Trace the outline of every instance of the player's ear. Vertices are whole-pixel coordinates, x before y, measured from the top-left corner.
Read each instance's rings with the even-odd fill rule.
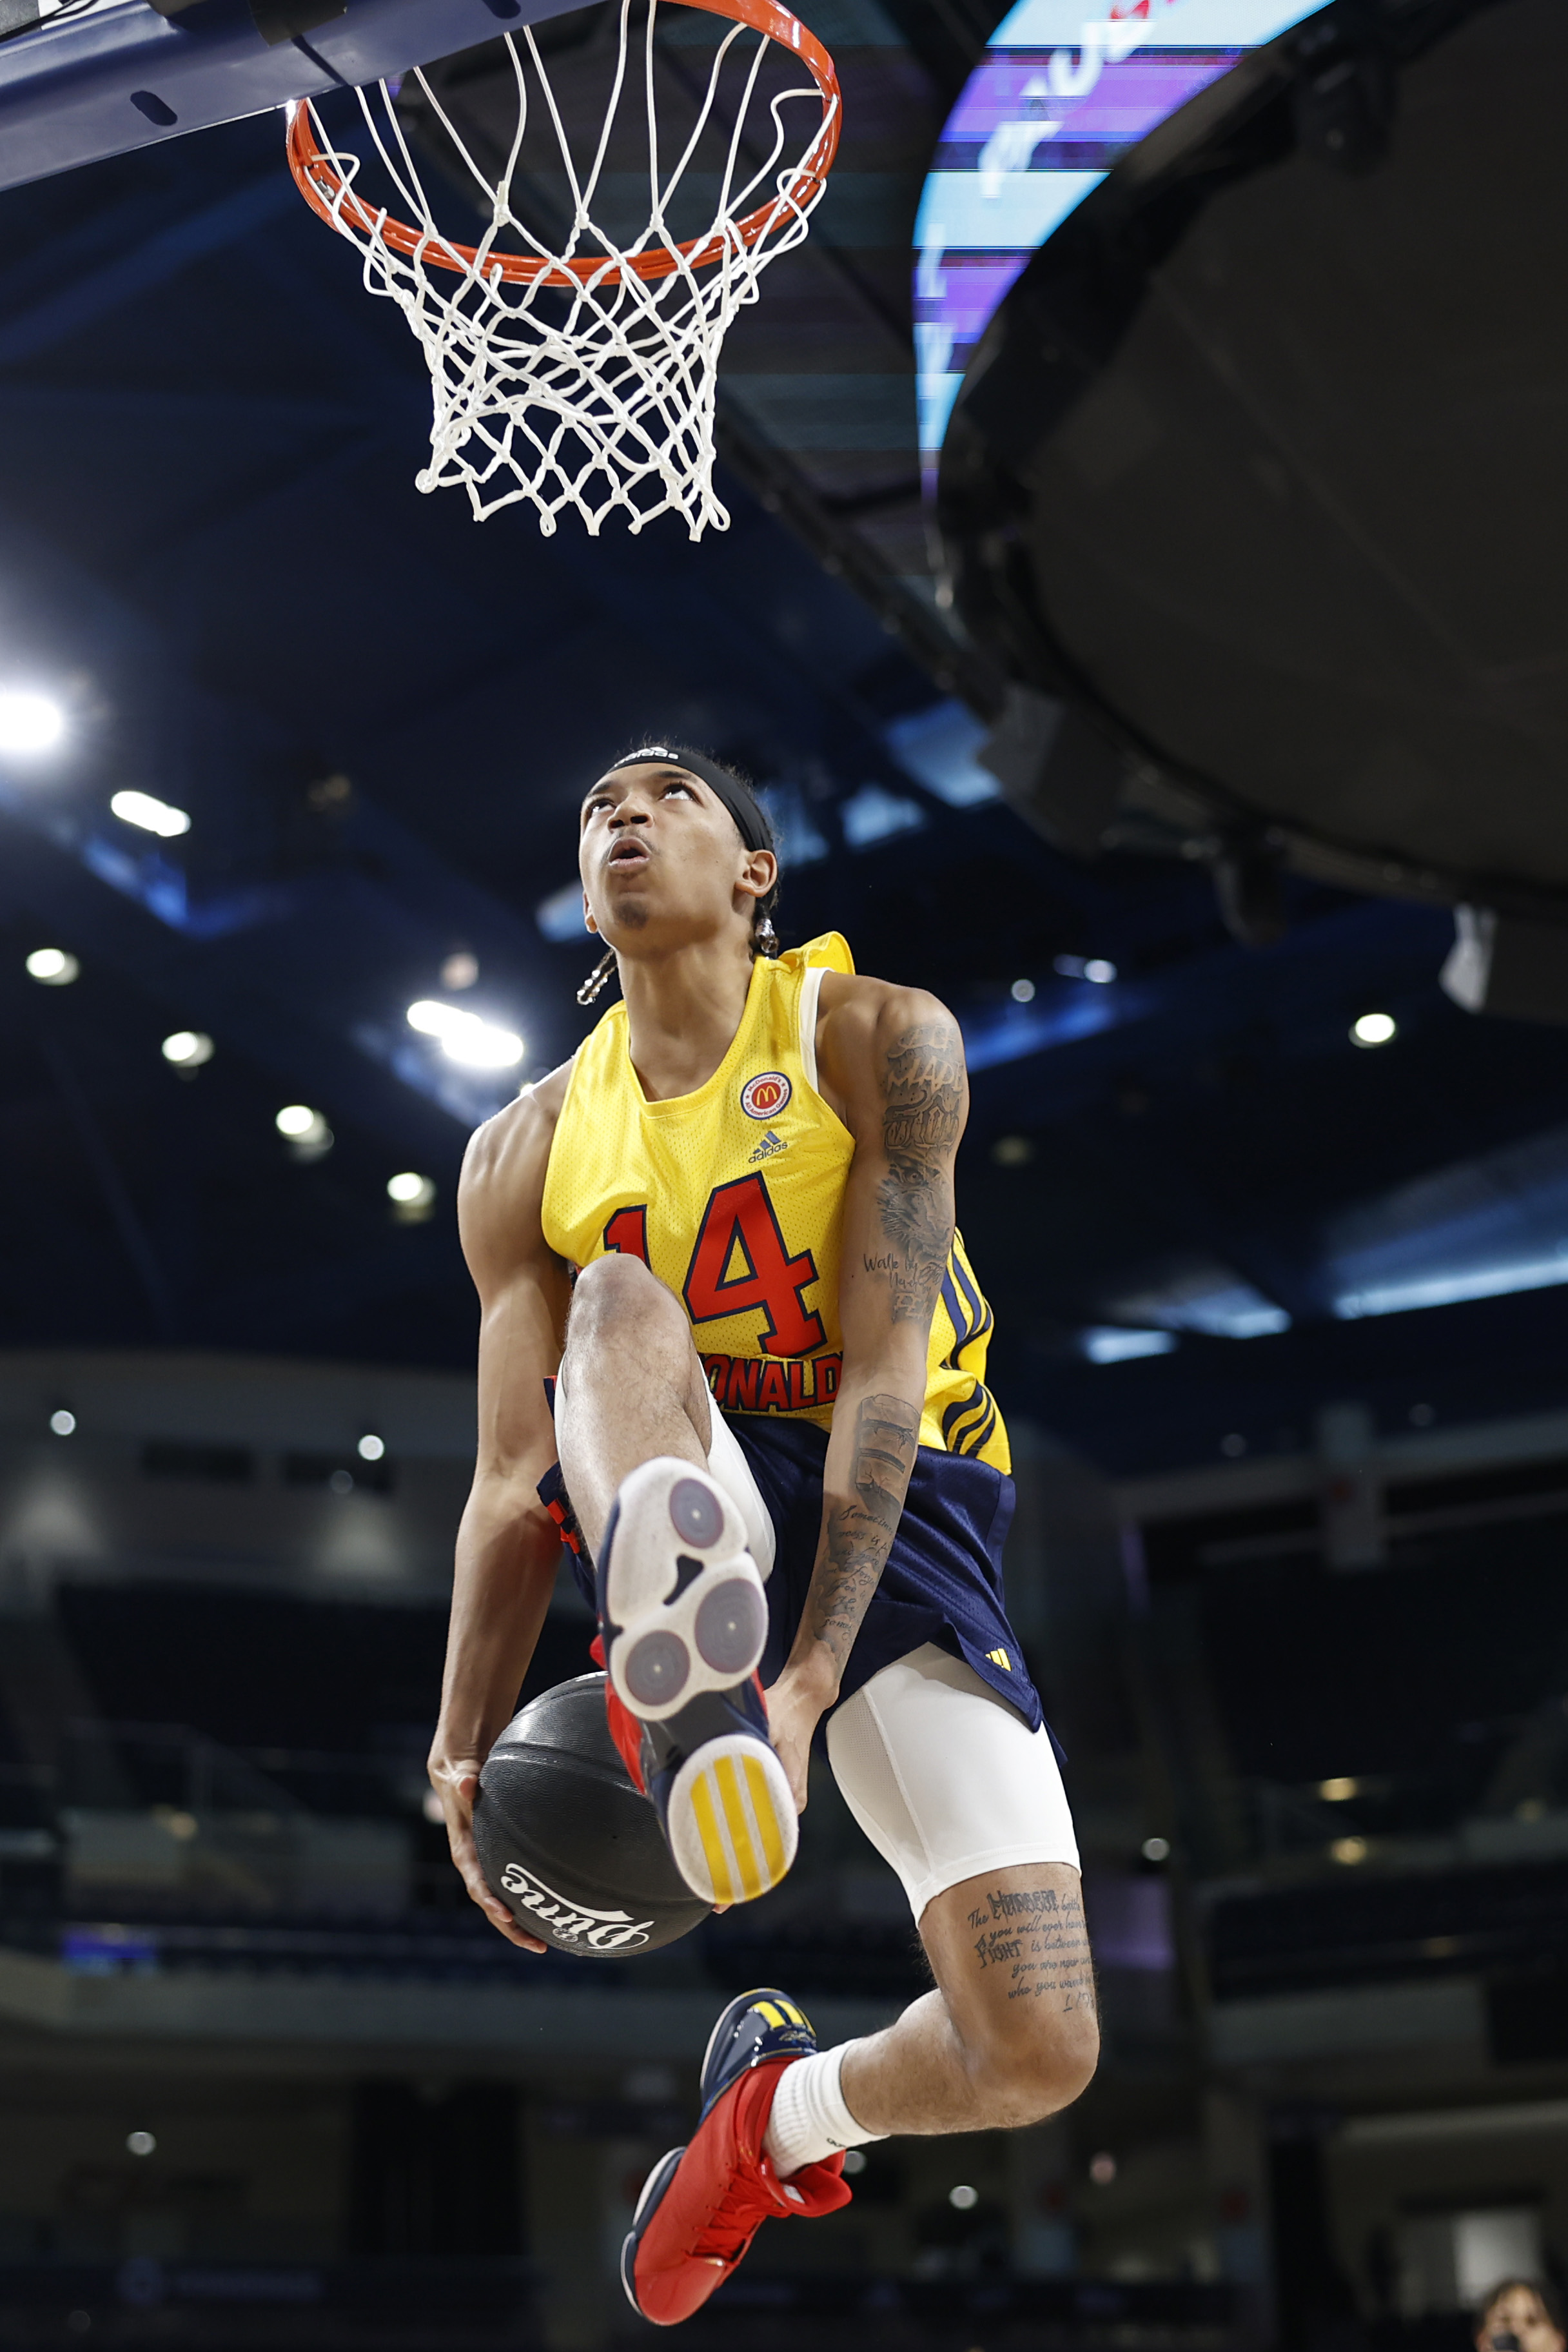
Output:
[[[598,934],[598,926],[585,892],[584,896],[584,917],[585,929],[591,934]]]
[[[774,853],[769,850],[748,851],[743,864],[742,887],[752,898],[761,899],[773,887],[778,877],[778,860]]]

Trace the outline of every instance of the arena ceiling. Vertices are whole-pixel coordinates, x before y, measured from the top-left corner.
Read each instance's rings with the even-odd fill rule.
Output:
[[[1285,937],[1245,949],[1224,928],[1203,866],[1115,847],[1091,864],[1057,854],[994,797],[961,694],[971,682],[931,593],[918,501],[906,260],[928,142],[986,27],[918,7],[847,16],[868,127],[791,312],[736,354],[722,478],[733,529],[694,548],[674,530],[545,540],[515,510],[477,527],[459,499],[415,493],[428,397],[416,347],[294,193],[268,117],[232,125],[0,196],[0,688],[45,692],[67,715],[55,750],[0,761],[0,1129],[9,1212],[0,1231],[0,1317],[10,1344],[183,1345],[441,1364],[470,1361],[475,1312],[451,1227],[452,1190],[468,1129],[525,1076],[569,1054],[587,1024],[572,994],[591,957],[573,922],[574,811],[586,774],[644,727],[675,730],[741,761],[772,790],[788,852],[785,939],[842,928],[864,969],[937,987],[963,1019],[976,1076],[960,1213],[999,1314],[1002,1388],[1110,1462],[1300,1442],[1313,1396],[1339,1384],[1399,1418],[1420,1402],[1470,1413],[1559,1388],[1552,1263],[1568,1040],[1560,1030],[1471,1019],[1439,992],[1449,917],[1292,881]],[[508,1073],[465,1072],[405,1017],[416,1001],[445,1002],[522,1037],[523,1061]],[[189,833],[160,841],[111,814],[127,789],[188,812]],[[1092,1362],[1086,1332],[1142,1334],[1142,1358]],[[178,1031],[211,1037],[212,1059],[182,1069],[161,1048]],[[1394,1043],[1367,1051],[1349,1033],[1368,1009],[1394,1016]],[[27,975],[40,947],[80,961],[66,987]],[[279,1135],[278,1110],[313,1108],[331,1140]],[[433,1202],[389,1201],[395,1175],[427,1177]]]

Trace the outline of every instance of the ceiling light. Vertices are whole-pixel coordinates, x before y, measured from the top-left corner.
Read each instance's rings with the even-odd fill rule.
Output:
[[[151,2132],[143,2129],[132,2130],[127,2137],[126,2145],[128,2152],[138,2158],[149,2158],[155,2152],[157,2144],[154,2135]]]
[[[1102,985],[1113,983],[1118,975],[1116,964],[1104,959],[1089,959],[1083,965],[1083,976],[1089,982]]]
[[[406,1018],[411,1028],[437,1039],[446,1056],[463,1066],[477,1069],[499,1069],[513,1067],[524,1057],[524,1041],[520,1035],[488,1023],[475,1013],[432,1000],[422,1000],[408,1007]]]
[[[1321,1799],[1332,1802],[1345,1801],[1356,1797],[1360,1790],[1360,1782],[1356,1778],[1349,1776],[1334,1776],[1321,1780],[1319,1785],[1318,1793]]]
[[[1384,1012],[1369,1012],[1359,1016],[1352,1024],[1351,1032],[1352,1042],[1362,1047],[1375,1047],[1392,1041],[1397,1034],[1397,1024],[1393,1016]]]
[[[51,1432],[58,1436],[64,1437],[75,1433],[77,1426],[77,1417],[68,1408],[60,1407],[52,1412],[49,1417],[48,1425]]]
[[[52,986],[68,985],[79,978],[80,968],[78,959],[68,951],[56,948],[41,948],[31,952],[26,959],[26,969],[29,976],[42,984]]]
[[[414,1224],[427,1221],[432,1213],[437,1196],[437,1187],[432,1178],[412,1171],[402,1171],[388,1180],[386,1191],[393,1206],[394,1219],[400,1223]]]
[[[1141,1851],[1143,1858],[1152,1863],[1162,1863],[1168,1859],[1171,1852],[1171,1843],[1162,1835],[1152,1835],[1142,1842]]]
[[[455,993],[466,991],[477,983],[479,974],[479,960],[470,950],[458,950],[447,956],[440,968],[440,980],[442,987]]]
[[[1078,1335],[1081,1350],[1090,1362],[1102,1365],[1171,1353],[1179,1345],[1176,1334],[1168,1330],[1116,1327],[1092,1327]]]
[[[1332,1842],[1330,1851],[1333,1860],[1342,1865],[1352,1866],[1365,1861],[1368,1852],[1367,1840],[1358,1836],[1348,1836]]]
[[[195,1069],[211,1059],[215,1051],[213,1039],[205,1034],[186,1030],[174,1033],[164,1038],[161,1049],[163,1057],[177,1067],[184,1069]]]
[[[957,2184],[950,2189],[948,2200],[951,2206],[960,2211],[971,2210],[979,2203],[979,2191],[971,2184]]]
[[[112,794],[110,804],[112,814],[123,822],[164,838],[181,836],[190,830],[191,821],[188,813],[137,790],[122,790]]]
[[[56,746],[65,731],[65,712],[50,698],[35,692],[11,690],[0,692],[0,753],[25,754],[45,751]]]
[[[1115,2156],[1108,2151],[1100,2151],[1091,2158],[1089,2167],[1089,2179],[1098,2186],[1110,2186],[1117,2178],[1118,2165]]]
[[[1011,984],[1010,993],[1014,1001],[1023,1004],[1032,1002],[1036,994],[1036,985],[1033,980],[1026,978],[1019,978]]]
[[[276,1115],[275,1125],[280,1134],[290,1139],[300,1139],[309,1135],[321,1120],[321,1114],[309,1107],[297,1104],[284,1107]]]
[[[367,1433],[358,1440],[357,1452],[362,1460],[372,1463],[380,1461],[385,1454],[384,1441],[376,1433]]]
[[[432,1178],[406,1170],[395,1175],[387,1181],[386,1191],[393,1206],[395,1219],[397,1223],[411,1224],[426,1221],[432,1213],[437,1196],[437,1187]]]

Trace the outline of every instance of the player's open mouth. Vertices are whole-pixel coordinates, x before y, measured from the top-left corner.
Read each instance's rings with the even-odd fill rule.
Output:
[[[623,838],[611,850],[605,862],[611,864],[647,863],[649,857],[648,846],[640,840]]]

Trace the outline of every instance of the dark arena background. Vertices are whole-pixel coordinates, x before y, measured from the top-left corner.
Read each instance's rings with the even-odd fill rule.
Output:
[[[724,347],[716,428],[728,532],[559,525],[416,491],[430,397],[418,350],[289,179],[274,90],[185,118],[150,84],[110,137],[40,44],[160,40],[318,64],[378,0],[0,5],[0,2344],[17,2352],[602,2352],[651,2340],[616,2283],[618,2244],[648,2165],[691,2128],[696,2066],[716,2008],[751,1984],[787,1986],[829,2042],[872,2030],[928,1981],[900,1890],[816,1767],[798,1868],[778,1891],[643,1960],[521,1956],[464,1898],[426,1784],[458,1517],[473,1463],[476,1303],[456,1239],[454,1188],[469,1132],[587,1034],[575,809],[601,763],[652,729],[753,775],[784,842],[785,944],[842,929],[862,971],[935,989],[962,1022],[973,1078],[959,1218],[996,1316],[991,1381],[1011,1424],[1019,1500],[1007,1560],[1013,1617],[1067,1750],[1106,2027],[1099,2077],[1068,2113],[1022,2133],[873,2145],[844,2213],[763,2237],[682,2340],[708,2352],[1463,2352],[1490,2286],[1568,2267],[1568,15],[1551,0],[802,0],[843,82],[844,142],[807,243],[774,266]],[[517,0],[451,1],[428,83],[481,152],[507,73],[494,40]],[[607,17],[594,6],[542,26],[576,129],[601,105]],[[527,1693],[584,1671],[591,1623],[563,1575]],[[547,173],[513,195],[551,217]]]

